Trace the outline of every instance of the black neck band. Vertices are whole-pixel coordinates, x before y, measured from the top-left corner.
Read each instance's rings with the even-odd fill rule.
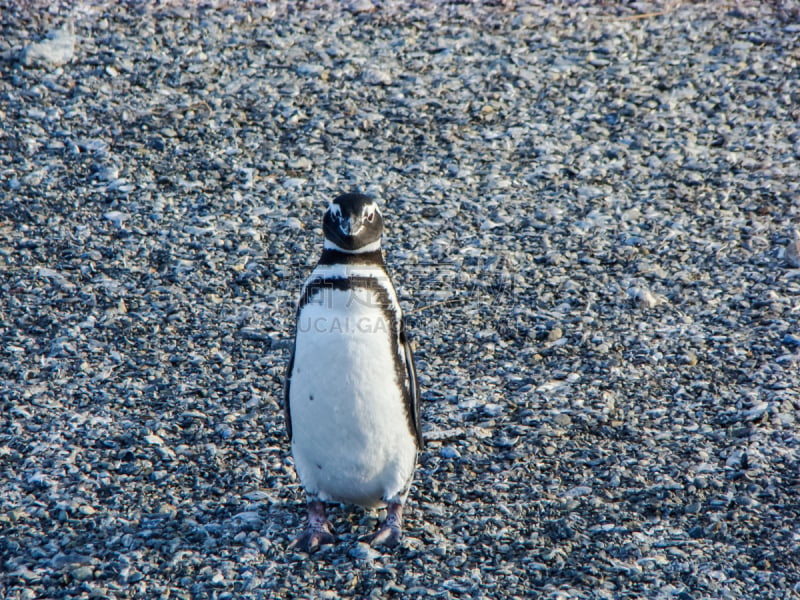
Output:
[[[369,252],[359,253],[348,253],[333,249],[326,248],[323,251],[318,264],[321,265],[347,264],[384,265],[383,256],[381,250],[377,250]]]

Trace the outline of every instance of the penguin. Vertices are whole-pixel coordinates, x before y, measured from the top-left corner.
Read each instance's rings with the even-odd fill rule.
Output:
[[[375,198],[355,192],[338,196],[330,202],[323,219],[324,240],[321,257],[303,286],[297,306],[294,345],[286,372],[284,392],[285,421],[295,468],[307,496],[307,521],[304,528],[288,547],[311,553],[322,545],[336,543],[335,532],[326,515],[325,502],[338,502],[370,508],[386,507],[386,518],[365,541],[374,546],[396,546],[402,539],[403,510],[423,443],[420,427],[419,389],[414,361],[396,292],[386,268],[381,247],[383,219]]]

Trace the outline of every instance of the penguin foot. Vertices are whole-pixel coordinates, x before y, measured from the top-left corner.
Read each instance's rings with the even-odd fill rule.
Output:
[[[383,546],[394,547],[398,545],[402,539],[403,534],[401,528],[388,525],[383,523],[376,532],[366,537],[365,541],[372,547],[383,545]]]
[[[289,544],[288,549],[293,550],[295,549],[303,552],[310,553],[316,551],[319,547],[323,545],[336,543],[336,538],[332,533],[332,529],[329,523],[326,528],[318,529],[308,527]]]
[[[390,503],[387,508],[387,516],[376,532],[366,538],[366,542],[372,547],[382,545],[390,547],[394,547],[398,545],[402,539],[403,535],[402,528],[402,505],[398,503]]]
[[[321,545],[333,544],[337,542],[333,527],[327,519],[323,503],[319,501],[311,501],[308,505],[308,521],[306,526],[302,532],[290,543],[287,549],[292,550],[296,549],[304,552],[311,553],[318,549]]]

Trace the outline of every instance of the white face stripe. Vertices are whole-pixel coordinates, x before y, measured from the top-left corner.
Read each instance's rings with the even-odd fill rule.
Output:
[[[369,202],[370,203],[365,204],[362,210],[362,216],[366,216],[372,213],[376,213],[382,216],[382,213],[377,203],[373,201]],[[333,201],[331,201],[328,206],[328,211],[330,211],[332,215],[337,216],[341,216],[341,208],[339,204]]]
[[[375,251],[381,249],[381,241],[377,240],[355,250],[348,250],[343,248],[326,238],[323,243],[323,249],[336,250],[348,254],[358,254]]]
[[[382,216],[382,214],[377,204],[372,202],[364,205],[362,212],[362,217],[366,217],[372,214],[378,214]]]

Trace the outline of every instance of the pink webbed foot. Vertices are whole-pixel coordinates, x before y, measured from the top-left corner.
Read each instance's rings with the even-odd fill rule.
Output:
[[[325,511],[324,505],[321,501],[316,500],[308,502],[308,518],[307,523],[304,529],[289,545],[287,549],[290,550],[296,549],[303,552],[312,553],[323,545],[336,543],[336,539],[332,525],[327,519]]]
[[[367,537],[365,541],[374,547],[381,545],[391,547],[397,546],[403,538],[402,523],[402,505],[398,503],[390,503],[387,508],[387,515],[385,519],[374,533]]]

